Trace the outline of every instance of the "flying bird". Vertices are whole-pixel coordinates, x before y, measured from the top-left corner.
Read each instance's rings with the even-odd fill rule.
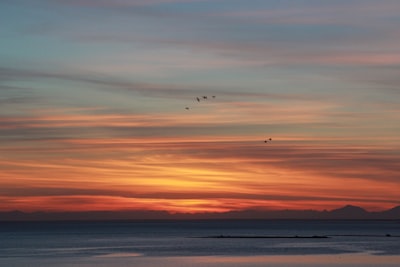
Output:
[[[207,96],[203,96],[203,99],[207,99]]]
[[[186,110],[189,110],[189,107],[185,107]]]

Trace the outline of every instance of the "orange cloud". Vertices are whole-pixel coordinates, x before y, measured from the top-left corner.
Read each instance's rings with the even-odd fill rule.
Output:
[[[323,209],[351,203],[367,207],[393,207],[397,200],[398,192],[396,176],[399,171],[397,156],[388,154],[385,160],[376,160],[374,154],[366,148],[351,148],[341,149],[324,145],[316,146],[291,146],[271,143],[268,147],[263,142],[233,141],[191,141],[189,137],[185,143],[174,140],[155,143],[129,143],[129,140],[112,140],[88,140],[91,146],[85,146],[85,140],[77,140],[76,145],[83,145],[82,150],[87,156],[64,158],[47,158],[45,162],[17,159],[0,161],[3,171],[1,175],[3,189],[1,195],[7,196],[1,209],[39,210],[44,209],[58,210],[72,210],[75,202],[82,201],[81,210],[138,209],[165,210],[172,212],[221,211],[256,208],[270,209],[283,208],[310,208]],[[117,159],[112,157],[118,153]],[[110,147],[103,144],[111,143]],[[352,187],[345,186],[352,183]]]
[[[245,100],[269,96],[245,94],[240,101],[233,101],[240,96],[230,95],[227,100],[217,103],[198,103],[193,99],[194,105],[199,104],[187,112],[183,107],[170,113],[140,114],[70,114],[68,110],[49,115],[42,111],[30,116],[2,117],[2,133],[8,133],[3,149],[8,155],[0,155],[0,194],[4,201],[0,209],[6,210],[19,209],[27,211],[46,210],[105,210],[133,209],[164,210],[171,212],[187,212],[222,211],[246,209],[311,208],[319,209],[332,208],[351,203],[367,207],[388,208],[397,204],[398,156],[390,147],[399,139],[389,134],[387,140],[371,143],[371,137],[358,134],[356,121],[363,117],[352,117],[337,111],[340,106],[335,102],[330,103],[313,99],[291,96],[284,99],[290,106],[281,106],[282,98],[276,97],[267,102],[255,101],[250,103]],[[352,124],[352,133],[341,133],[347,124]],[[331,124],[333,116],[342,116],[344,121]],[[280,127],[296,127],[296,131],[283,131]],[[267,137],[273,137],[273,142],[263,143]],[[326,127],[315,130],[323,122]]]

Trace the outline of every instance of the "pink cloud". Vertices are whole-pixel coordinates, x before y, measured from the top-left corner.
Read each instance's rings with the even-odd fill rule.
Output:
[[[312,25],[357,25],[362,26],[367,23],[371,23],[371,20],[384,19],[390,17],[397,17],[400,11],[400,4],[396,1],[386,1],[377,3],[369,1],[359,1],[355,2],[349,2],[345,4],[338,4],[333,2],[325,3],[320,3],[323,5],[303,7],[299,5],[287,6],[284,8],[269,9],[253,10],[246,10],[227,12],[213,15],[250,21],[256,21],[260,23],[291,25],[297,25],[301,24]]]

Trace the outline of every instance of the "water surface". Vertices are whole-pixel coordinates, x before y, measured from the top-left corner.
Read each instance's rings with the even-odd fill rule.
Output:
[[[34,266],[83,266],[92,267],[113,266],[117,267],[128,266],[166,266],[227,266],[231,267],[236,266],[400,266],[400,223],[396,221],[163,221],[144,221],[142,222],[34,222],[0,223],[0,266],[13,266],[17,267]],[[208,238],[211,236],[262,237],[264,238]],[[327,238],[309,238],[314,236],[323,236]]]

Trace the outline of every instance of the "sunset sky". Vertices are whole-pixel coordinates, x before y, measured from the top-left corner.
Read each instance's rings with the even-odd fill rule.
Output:
[[[372,211],[388,209],[400,204],[400,3],[396,0],[278,0],[1,0],[0,9],[0,211],[20,210],[25,211],[158,210],[172,212],[218,212],[247,209],[333,209],[347,204],[358,205]],[[198,103],[195,97],[209,96]]]

